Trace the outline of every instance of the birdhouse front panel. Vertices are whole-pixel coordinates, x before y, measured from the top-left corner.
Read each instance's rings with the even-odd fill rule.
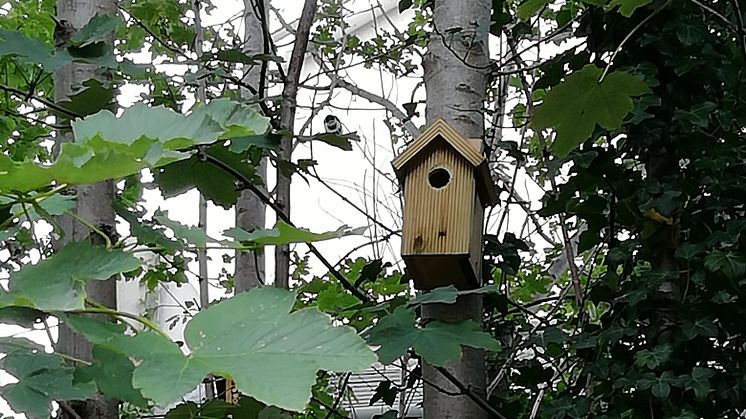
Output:
[[[405,204],[403,218],[403,255],[447,255],[468,254],[470,249],[475,188],[473,169],[466,160],[443,142],[436,142],[426,149],[418,160],[412,163],[413,168],[404,182],[404,196]]]
[[[482,153],[482,141],[465,139],[444,121],[438,120],[429,127],[391,163],[403,187],[404,193],[402,244],[402,256],[417,289],[431,289],[444,286],[453,285],[460,289],[468,289],[480,286],[482,231],[484,207],[496,203],[497,197],[489,173],[487,162]]]

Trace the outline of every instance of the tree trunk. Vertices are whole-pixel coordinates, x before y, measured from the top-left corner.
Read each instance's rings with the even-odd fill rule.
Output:
[[[114,185],[112,181],[87,185],[81,185],[75,188],[77,195],[77,202],[74,213],[111,237],[116,236],[115,217],[113,209]],[[74,31],[84,26],[95,14],[116,14],[116,4],[115,0],[56,0],[57,19],[65,30],[55,30],[55,44],[61,46],[65,45]],[[99,66],[83,64],[69,64],[57,71],[54,76],[55,101],[59,102],[76,93],[84,81],[91,79],[103,80]],[[73,410],[81,418],[113,419],[118,417],[118,401],[108,400],[99,395],[91,399],[79,402],[67,402],[59,414],[61,418],[75,418],[69,410]],[[79,336],[61,324],[55,350],[87,361],[91,359],[91,346],[83,337]],[[88,297],[102,305],[116,309],[116,280],[112,278],[105,281],[90,281],[86,286]],[[60,223],[65,234],[58,244],[90,238],[95,243],[100,244],[104,243],[104,239],[71,217],[60,217]],[[72,139],[70,132],[58,132],[58,144]]]
[[[428,124],[442,118],[467,138],[483,138],[484,120],[483,103],[488,82],[487,65],[489,61],[488,39],[491,1],[477,0],[465,2],[446,0],[435,0],[433,17],[435,31],[428,44],[428,52],[423,60],[424,78],[427,93],[426,116]],[[424,418],[429,419],[467,419],[488,417],[486,412],[465,395],[449,396],[438,388],[458,393],[457,387],[432,366],[424,364],[423,375],[426,383],[424,387]],[[479,295],[462,296],[455,304],[430,304],[423,306],[422,314],[424,321],[435,320],[454,322],[470,319],[482,323],[482,301]],[[483,396],[485,390],[484,351],[464,347],[461,358],[447,364],[445,368],[462,383],[478,395]]]
[[[266,0],[244,0],[245,51],[252,53],[269,53],[268,44],[265,40],[264,27],[261,17],[266,21],[267,9]],[[262,251],[241,252],[237,250],[235,260],[234,283],[236,292],[246,291],[262,285],[265,277],[264,258]],[[256,229],[265,228],[266,218],[266,205],[249,190],[242,191],[235,208],[235,220],[236,226],[248,231]],[[266,76],[266,62],[261,65],[256,65],[248,69],[243,82],[250,86],[257,94],[252,93],[249,89],[241,89],[242,99],[249,100],[255,97],[263,98],[267,90],[261,85],[261,78]],[[259,189],[266,192],[267,159],[262,159],[261,163],[256,169],[263,182]]]
[[[299,79],[309,40],[310,29],[313,23],[317,4],[317,0],[305,0],[296,32],[296,37],[288,68],[287,76],[282,94],[282,103],[280,119],[280,127],[284,132],[281,142],[279,156],[281,160],[291,161],[292,155],[295,116],[296,112],[296,103]],[[290,288],[289,277],[289,245],[276,246],[275,253],[275,287]],[[291,175],[278,167],[277,174],[277,194],[276,201],[281,210],[289,217],[290,213],[290,195]]]

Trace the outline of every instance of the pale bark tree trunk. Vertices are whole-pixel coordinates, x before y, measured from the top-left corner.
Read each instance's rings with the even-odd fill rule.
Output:
[[[487,67],[489,60],[488,40],[491,1],[485,0],[459,1],[448,0],[435,0],[433,16],[435,31],[428,44],[428,52],[423,60],[425,86],[427,91],[426,117],[429,124],[442,117],[466,138],[482,138],[484,131],[484,117],[483,106],[488,80]],[[437,389],[439,388],[458,393],[459,389],[439,371],[432,366],[425,364],[423,370],[424,381],[435,385],[424,384],[424,418],[429,419],[474,419],[487,417],[487,413],[466,395],[450,396]],[[477,395],[484,396],[485,386],[484,351],[464,347],[462,357],[447,364],[445,368],[459,381]],[[461,296],[454,305],[430,304],[423,306],[422,315],[425,320],[438,320],[452,322],[470,319],[482,323],[482,306],[481,295]]]
[[[263,0],[244,0],[244,7],[245,51],[254,54],[260,52],[269,53],[267,46],[262,19],[267,20],[267,2]],[[235,259],[234,284],[236,292],[246,291],[262,285],[265,277],[264,257],[262,252],[237,252]],[[235,220],[236,226],[248,231],[256,229],[265,228],[266,218],[266,206],[255,194],[248,190],[243,190],[235,207]],[[255,65],[247,70],[244,83],[251,87],[255,94],[248,89],[241,89],[241,97],[248,100],[256,96],[264,97],[267,90],[260,86],[262,77],[266,75],[266,62],[262,65]],[[259,186],[261,190],[266,192],[267,160],[262,158],[261,164],[256,168],[257,174],[263,180],[263,184]]]
[[[113,182],[109,181],[95,184],[77,186],[75,190],[77,194],[77,202],[74,213],[111,237],[116,236],[115,217],[112,205],[115,191]],[[84,26],[95,14],[116,14],[116,0],[56,0],[57,20],[65,27],[76,30]],[[65,100],[77,91],[84,81],[91,79],[102,79],[106,77],[98,66],[82,64],[69,64],[57,71],[54,76],[55,101]],[[91,399],[81,402],[67,402],[59,415],[63,418],[75,418],[69,410],[73,410],[82,419],[94,418],[118,418],[118,401],[108,400],[99,395]],[[91,345],[82,337],[74,333],[62,324],[55,350],[87,361],[91,359]],[[85,288],[89,298],[107,307],[116,309],[116,279],[112,278],[105,281],[90,281]],[[94,243],[101,244],[105,241],[85,226],[69,217],[61,217],[59,221],[64,231],[64,236],[58,244],[90,238]],[[65,45],[74,31],[55,31],[55,45]],[[58,143],[71,140],[71,132],[58,132]]]

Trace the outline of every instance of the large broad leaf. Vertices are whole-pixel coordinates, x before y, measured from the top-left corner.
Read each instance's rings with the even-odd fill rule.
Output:
[[[27,61],[41,65],[46,71],[53,72],[72,61],[72,57],[65,49],[58,54],[54,54],[51,49],[39,40],[29,38],[17,31],[9,30],[0,30],[0,56],[15,56],[20,57]]]
[[[408,348],[412,348],[427,361],[433,365],[440,366],[460,356],[462,345],[495,351],[499,350],[499,343],[487,333],[483,332],[478,324],[472,321],[467,321],[459,323],[445,323],[433,320],[424,327],[417,327],[415,311],[400,305],[393,313],[381,319],[370,331],[368,340],[372,345],[381,345],[377,352],[380,362],[387,364],[392,362],[406,352]]]
[[[46,71],[52,73],[71,62],[80,62],[98,64],[107,67],[114,68],[118,65],[112,54],[112,47],[110,43],[100,42],[117,27],[120,21],[116,16],[108,15],[94,16],[85,26],[77,31],[73,36],[69,47],[58,52],[55,52],[41,41],[37,39],[29,38],[17,31],[11,30],[0,30],[0,56],[16,56],[27,62],[40,65]]]
[[[85,399],[95,394],[95,386],[90,382],[75,382],[74,377],[74,369],[64,366],[61,362],[59,357],[41,352],[32,352],[19,350],[8,354],[2,361],[2,368],[17,378],[20,382],[13,384],[9,384],[0,388],[0,394],[11,406],[17,412],[24,412],[28,418],[48,418],[50,414],[51,401],[56,400],[72,400]]]
[[[147,397],[162,405],[166,405],[178,399],[195,387],[209,373],[233,378],[240,391],[265,403],[296,411],[302,410],[309,401],[318,370],[339,371],[358,371],[369,367],[375,360],[375,355],[350,327],[333,327],[329,316],[309,308],[290,313],[294,302],[294,294],[288,291],[272,288],[260,288],[233,297],[198,313],[185,329],[185,340],[192,353],[186,357],[178,347],[167,339],[152,332],[144,332],[132,337],[122,335],[117,328],[86,317],[69,318],[68,323],[94,343],[123,351],[141,361],[134,373],[133,384]]]
[[[0,179],[0,192],[26,192],[46,186],[53,182],[69,184],[93,183],[105,180],[121,178],[138,172],[145,167],[157,167],[176,161],[189,158],[192,154],[181,150],[200,144],[208,144],[220,140],[257,134],[267,130],[267,120],[248,107],[225,99],[218,99],[198,108],[188,115],[183,115],[161,106],[152,108],[140,103],[126,110],[118,117],[106,110],[72,123],[75,141],[63,144],[57,160],[50,165],[42,166],[31,160],[16,162],[6,155],[0,155],[0,172],[4,172]]]
[[[248,242],[251,246],[281,245],[295,243],[308,243],[342,237],[349,235],[361,234],[362,229],[350,229],[346,226],[342,226],[338,230],[324,233],[314,233],[304,229],[294,227],[282,221],[278,221],[273,229],[262,229],[249,232],[239,228],[231,228],[224,231],[223,234],[240,242]]]
[[[541,129],[552,127],[556,133],[556,137],[551,147],[553,152],[559,156],[565,156],[577,146],[590,137],[596,124],[609,131],[620,129],[625,116],[633,109],[632,97],[642,95],[648,91],[648,87],[642,80],[626,72],[618,71],[610,73],[601,81],[602,70],[594,65],[586,65],[584,68],[566,77],[564,81],[553,88],[547,93],[542,104],[535,109],[532,123],[534,128]]]
[[[132,271],[140,267],[140,260],[132,255],[120,250],[112,250],[99,246],[93,246],[88,240],[69,244],[52,256],[34,265],[26,265],[19,271],[12,274],[9,283],[10,291],[0,295],[0,306],[14,306],[31,307],[45,311],[63,311],[83,308],[85,296],[84,284],[89,280],[105,280],[116,274]]]

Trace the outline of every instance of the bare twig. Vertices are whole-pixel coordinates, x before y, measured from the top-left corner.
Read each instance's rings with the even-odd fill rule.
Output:
[[[241,182],[241,188],[249,190],[274,211],[279,219],[294,227],[295,225],[281,207],[253,184],[251,180],[235,169],[213,156],[206,154],[205,157],[207,161],[217,166],[233,176],[236,179]],[[316,256],[329,271],[332,276],[339,281],[341,285],[359,299],[364,302],[370,301],[371,297],[357,288],[335,269],[333,265],[326,259],[312,243],[307,243],[310,252]]]

